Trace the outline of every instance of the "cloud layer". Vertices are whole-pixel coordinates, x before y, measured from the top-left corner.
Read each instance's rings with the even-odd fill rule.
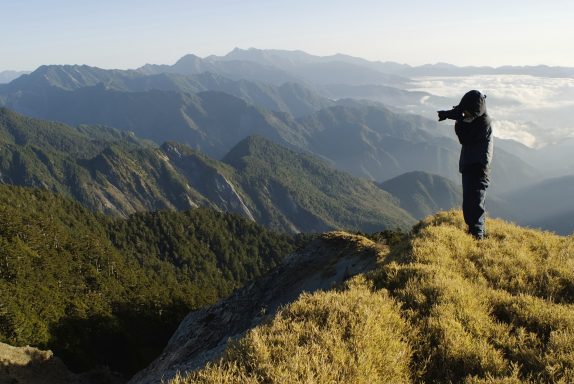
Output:
[[[455,106],[465,92],[472,89],[477,89],[486,94],[489,113],[493,120],[494,131],[497,137],[514,139],[532,147],[536,147],[559,141],[564,138],[574,136],[574,79],[568,78],[544,78],[521,75],[483,75],[464,77],[426,77],[414,79],[412,90],[422,90],[438,96],[446,97]],[[435,105],[437,109],[451,108],[451,105]],[[426,105],[432,102],[432,98],[424,101]]]

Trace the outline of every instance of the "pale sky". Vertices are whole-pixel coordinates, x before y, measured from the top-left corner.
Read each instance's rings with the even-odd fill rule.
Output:
[[[427,1],[403,0],[289,0],[139,0],[0,0],[0,70],[32,70],[43,64],[84,64],[106,68],[136,68],[147,63],[172,64],[183,55],[190,53],[203,57],[213,54],[222,55],[236,47],[247,48],[301,50],[317,55],[344,53],[372,60],[393,61],[414,65],[443,62],[459,65],[533,65],[542,64],[574,67],[574,0]]]

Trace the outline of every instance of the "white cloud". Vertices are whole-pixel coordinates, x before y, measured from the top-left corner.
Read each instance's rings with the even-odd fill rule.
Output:
[[[429,95],[426,95],[422,97],[420,101],[420,104],[425,105],[429,101],[430,97]]]
[[[493,121],[493,131],[496,137],[504,139],[510,139],[518,141],[528,146],[532,147],[536,146],[537,142],[536,137],[528,131],[532,128],[529,124],[521,122],[514,122],[506,120],[499,120],[497,121]]]
[[[460,99],[468,90],[477,89],[486,94],[489,114],[493,119],[497,128],[495,134],[499,137],[512,138],[530,146],[539,146],[574,135],[574,78],[545,78],[521,75],[481,75],[464,77],[426,77],[415,79],[415,85],[412,90],[423,90],[432,94],[452,99],[453,105],[457,104]],[[444,109],[451,106],[437,105],[437,109]],[[429,101],[425,99],[425,105],[429,105]]]

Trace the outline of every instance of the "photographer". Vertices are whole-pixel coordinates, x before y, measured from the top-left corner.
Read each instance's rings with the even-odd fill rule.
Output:
[[[463,214],[469,233],[479,240],[485,236],[485,204],[486,190],[489,185],[489,173],[493,150],[493,142],[491,120],[487,114],[485,101],[486,96],[475,90],[471,90],[464,95],[458,105],[447,111],[438,111],[439,122],[448,119],[455,120],[455,131],[462,146],[459,163],[459,170],[462,175],[463,197]]]

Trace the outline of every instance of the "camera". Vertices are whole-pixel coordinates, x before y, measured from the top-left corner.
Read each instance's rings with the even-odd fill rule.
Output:
[[[442,121],[447,119],[458,120],[462,119],[463,116],[462,111],[459,107],[460,106],[455,106],[450,110],[445,110],[437,111],[438,115],[439,121]]]

